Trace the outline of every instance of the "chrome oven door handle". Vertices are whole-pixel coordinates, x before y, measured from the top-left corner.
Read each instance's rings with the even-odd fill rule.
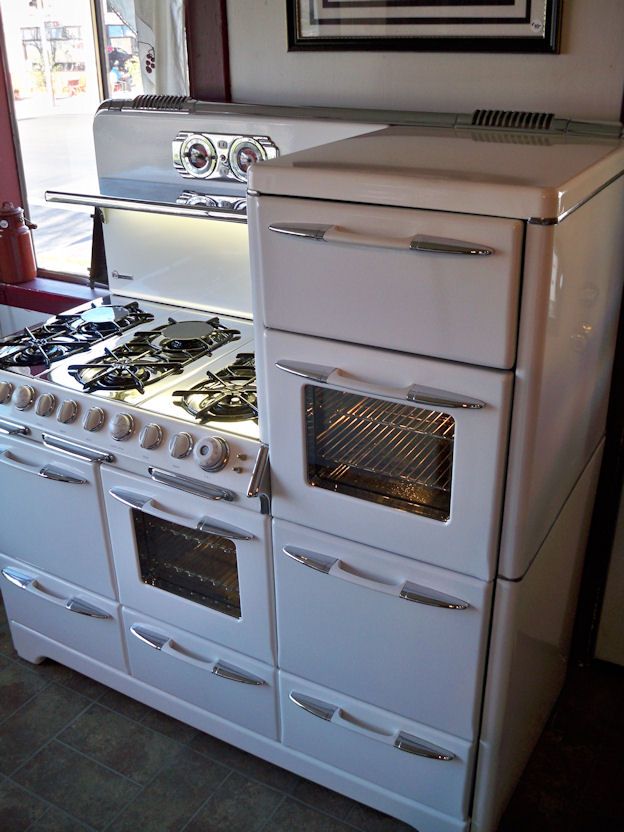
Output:
[[[7,567],[0,570],[0,574],[9,582],[20,589],[25,589],[36,584],[36,578],[33,576],[25,574],[11,567]]]
[[[103,620],[112,619],[111,615],[97,607],[79,598],[74,597],[67,600],[65,606],[68,611],[89,617]]]
[[[16,424],[4,419],[0,419],[0,433],[8,435],[30,435],[30,430],[27,426]]]
[[[405,388],[395,388],[368,382],[351,376],[339,368],[280,359],[275,365],[280,370],[323,384],[329,384],[342,389],[364,394],[406,400],[412,403],[425,405],[429,407],[473,409],[481,409],[485,407],[485,403],[479,400],[450,392],[415,384]]]
[[[45,597],[46,601],[50,602],[56,605],[63,605],[68,611],[103,620],[112,619],[111,615],[105,611],[77,597],[70,598],[66,601],[61,599],[45,590],[38,582],[35,576],[25,574],[11,567],[7,567],[0,570],[0,574],[9,582],[20,589],[32,592],[41,597]]]
[[[166,522],[193,528],[203,532],[214,534],[228,539],[244,541],[253,539],[254,535],[244,530],[232,527],[216,525],[210,518],[202,517],[195,521],[191,518],[161,509],[156,506],[154,498],[136,493],[122,488],[113,488],[109,490],[110,496],[130,508],[160,519]]]
[[[78,458],[93,463],[111,463],[115,461],[114,455],[108,453],[96,451],[78,444],[66,440],[45,434],[42,436],[44,445]]]
[[[210,483],[203,482],[178,474],[174,474],[151,467],[148,470],[151,478],[156,482],[167,485],[186,492],[195,494],[210,500],[230,502],[234,501],[236,495],[228,489],[216,486]]]
[[[0,464],[8,466],[22,472],[33,474],[45,479],[71,484],[87,484],[87,480],[83,478],[56,466],[48,465],[41,467],[28,465],[17,461],[7,449],[0,451]]]
[[[490,256],[495,252],[492,248],[473,243],[457,240],[419,235],[404,238],[389,237],[352,231],[337,225],[319,225],[303,223],[276,223],[269,225],[269,231],[295,238],[304,238],[320,242],[381,248],[388,248],[402,251],[440,255]]]

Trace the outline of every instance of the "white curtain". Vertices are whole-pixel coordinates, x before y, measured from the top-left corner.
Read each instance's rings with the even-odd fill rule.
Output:
[[[188,68],[184,22],[184,0],[134,0],[134,8],[139,46],[139,52],[144,94],[189,95]]]

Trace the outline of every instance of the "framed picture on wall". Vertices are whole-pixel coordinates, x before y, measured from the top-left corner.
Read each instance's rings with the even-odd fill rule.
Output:
[[[562,0],[287,0],[288,43],[289,51],[304,50],[381,50],[467,52],[558,52]]]

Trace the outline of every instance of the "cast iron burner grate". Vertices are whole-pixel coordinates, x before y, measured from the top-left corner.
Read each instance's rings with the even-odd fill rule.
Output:
[[[258,415],[255,364],[253,353],[239,353],[234,362],[216,373],[206,371],[206,380],[194,385],[190,390],[175,390],[172,395],[180,399],[174,402],[199,422],[216,421],[228,422],[230,421],[257,420]]]

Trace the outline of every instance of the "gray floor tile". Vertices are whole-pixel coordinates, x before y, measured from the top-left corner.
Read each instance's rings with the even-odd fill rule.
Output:
[[[34,666],[42,677],[50,681],[63,685],[88,698],[93,700],[97,699],[109,689],[92,679],[69,668],[51,660],[46,659],[41,664]]]
[[[145,719],[152,709],[140,702],[116,691],[108,688],[105,693],[98,699],[98,703],[107,707],[131,719],[138,721]]]
[[[8,622],[5,619],[0,622],[0,654],[1,654],[10,658],[16,658],[17,654],[14,649]]]
[[[34,793],[43,797],[61,809],[99,830],[104,828],[127,803],[139,792],[140,788],[125,778],[57,742],[53,741],[28,762],[15,776],[16,780]]]
[[[146,784],[179,748],[178,743],[138,723],[95,703],[64,731],[59,735],[58,739],[142,785]]]
[[[299,777],[291,772],[273,765],[261,759],[205,734],[200,734],[190,744],[191,748],[209,756],[215,760],[222,763],[251,778],[259,781],[266,785],[289,793],[293,791],[299,781]]]
[[[335,817],[344,820],[347,816],[353,807],[359,805],[349,798],[330,790],[310,781],[302,779],[296,786],[292,794],[292,796],[298,800]]]
[[[84,825],[64,812],[54,807],[50,807],[46,813],[35,823],[29,828],[28,832],[87,832],[88,827]]]
[[[206,799],[224,780],[231,771],[208,758],[181,746],[179,751],[171,760],[170,764],[158,774],[150,784],[144,788],[115,821],[107,832],[176,832],[184,826]]]
[[[0,671],[0,721],[4,719],[27,701],[49,683],[35,672],[13,662],[8,662]]]
[[[330,817],[289,798],[287,798],[279,807],[268,823],[263,832],[298,832],[353,832],[353,828],[338,820]]]
[[[413,832],[414,828],[394,818],[358,803],[354,803],[353,807],[347,816],[346,820],[351,824],[364,832]]]
[[[48,807],[47,803],[25,792],[18,786],[3,778],[0,784],[0,829],[4,832],[23,832],[30,827],[32,823],[42,816],[46,811]]]
[[[192,727],[156,710],[149,709],[147,714],[141,720],[141,724],[159,732],[183,744],[189,743],[201,733],[198,730]]]
[[[13,772],[45,743],[77,716],[88,704],[88,700],[76,693],[60,686],[50,684],[23,706],[0,726],[0,771],[6,774]]]
[[[237,774],[233,773],[217,790],[186,828],[185,832],[248,832],[255,832],[261,828],[283,798],[282,793]]]

